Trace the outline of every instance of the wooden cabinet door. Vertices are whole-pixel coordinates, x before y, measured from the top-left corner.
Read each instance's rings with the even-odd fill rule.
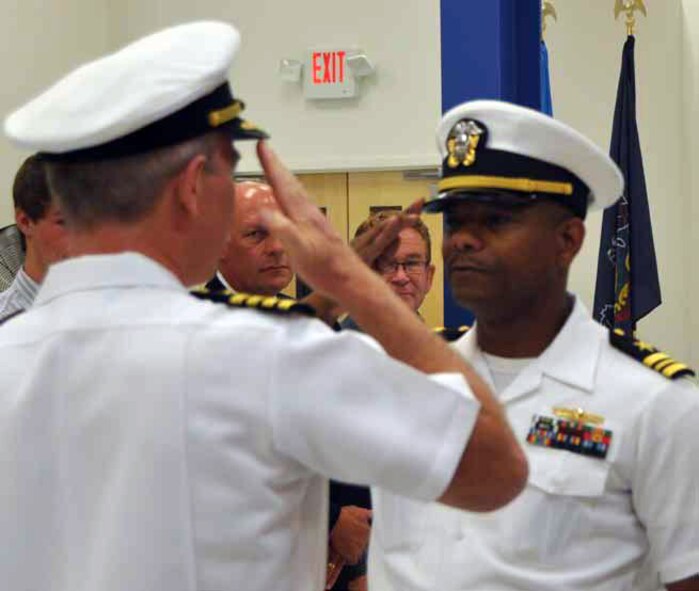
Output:
[[[297,176],[315,202],[323,211],[336,231],[346,240],[348,233],[347,173],[323,173],[321,174],[302,174]],[[295,277],[290,284],[283,292],[287,295],[294,297],[302,296],[304,291],[302,287],[297,288],[297,282]]]

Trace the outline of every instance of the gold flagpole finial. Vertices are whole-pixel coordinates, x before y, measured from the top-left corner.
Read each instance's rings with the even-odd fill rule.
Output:
[[[557,13],[554,4],[550,0],[546,0],[542,2],[542,15],[541,19],[542,27],[542,40],[546,30],[547,24],[547,17],[551,17],[557,21]]]
[[[634,35],[635,23],[636,25],[635,12],[637,11],[641,12],[644,16],[647,16],[647,12],[643,0],[615,0],[614,14],[616,20],[623,11],[626,17],[627,35],[630,36]]]

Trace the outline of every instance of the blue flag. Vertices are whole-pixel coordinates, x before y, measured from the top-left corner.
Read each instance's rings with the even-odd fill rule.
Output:
[[[625,180],[624,194],[615,205],[607,209],[604,214],[599,253],[593,317],[605,326],[621,329],[628,335],[632,335],[639,320],[649,313],[661,303],[661,297],[641,151],[636,118],[634,49],[635,37],[629,36],[624,46],[613,126],[610,155],[620,168]]]
[[[549,64],[547,47],[543,39],[540,44],[540,80],[541,90],[540,94],[541,98],[541,104],[540,111],[551,116],[553,115],[551,89],[549,73]]]

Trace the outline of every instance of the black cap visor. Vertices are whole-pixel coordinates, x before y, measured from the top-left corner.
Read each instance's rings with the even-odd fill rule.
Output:
[[[443,212],[451,205],[462,202],[469,202],[493,204],[504,207],[521,207],[544,201],[557,203],[569,208],[577,216],[584,219],[586,207],[582,206],[574,199],[567,199],[545,193],[532,193],[516,191],[490,190],[457,190],[443,192],[425,203],[423,207],[423,212],[430,213],[438,213]]]
[[[256,140],[267,139],[269,138],[269,134],[243,118],[236,117],[236,118],[222,125],[221,124],[221,129],[230,133],[231,139],[236,141],[247,140]]]

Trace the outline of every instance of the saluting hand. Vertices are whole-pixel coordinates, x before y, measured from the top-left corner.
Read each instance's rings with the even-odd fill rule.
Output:
[[[262,141],[257,145],[258,156],[281,211],[271,210],[261,210],[262,220],[267,229],[282,242],[295,270],[315,290],[325,295],[334,296],[350,268],[360,264],[358,257],[345,243],[316,205],[311,200],[302,184],[282,163],[266,142]]]
[[[379,222],[351,241],[351,246],[363,261],[370,266],[394,243],[403,228],[415,226],[425,200],[421,199],[412,204],[402,212]]]

